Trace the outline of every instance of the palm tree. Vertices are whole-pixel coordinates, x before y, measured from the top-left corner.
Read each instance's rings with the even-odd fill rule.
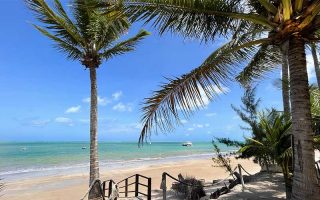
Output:
[[[263,160],[267,168],[271,164],[275,163],[281,167],[284,176],[286,187],[287,195],[287,199],[290,199],[291,189],[291,176],[289,166],[292,156],[292,148],[288,145],[288,141],[290,138],[290,134],[289,130],[291,126],[290,120],[287,120],[285,114],[280,114],[276,112],[272,111],[268,111],[262,113],[259,118],[259,127],[263,137],[259,139],[247,138],[245,143],[243,147],[239,151],[245,154],[250,154],[253,156]]]
[[[194,107],[202,107],[202,92],[211,100],[217,93],[216,88],[221,88],[221,84],[225,84],[228,79],[234,75],[235,67],[252,58],[259,51],[264,51],[269,59],[270,48],[279,48],[285,43],[289,43],[287,48],[290,80],[290,91],[292,122],[292,133],[294,137],[294,156],[293,199],[320,199],[320,192],[314,168],[313,135],[312,128],[306,64],[305,45],[319,40],[318,33],[320,26],[320,0],[314,0],[255,0],[241,1],[219,0],[189,0],[183,1],[169,0],[165,1],[155,0],[131,0],[126,5],[132,20],[143,20],[147,22],[152,22],[155,27],[159,29],[160,33],[167,31],[178,33],[186,37],[198,38],[205,41],[212,40],[219,36],[228,36],[236,31],[239,24],[255,25],[255,28],[246,32],[257,33],[258,39],[240,34],[240,38],[235,38],[230,42],[216,51],[199,67],[187,74],[171,80],[145,102],[143,119],[144,125],[141,132],[140,143],[155,129],[166,130],[172,130],[175,122],[179,123],[179,112],[182,107],[182,113],[187,117],[194,111]],[[265,68],[257,68],[254,72],[259,73]],[[262,48],[256,48],[259,44]]]
[[[97,88],[96,71],[103,61],[133,50],[138,42],[145,38],[149,33],[143,30],[133,37],[117,43],[118,38],[126,33],[131,25],[124,14],[116,10],[112,4],[105,3],[99,0],[73,0],[71,5],[72,11],[70,16],[65,10],[59,0],[54,0],[53,7],[50,7],[45,0],[27,0],[27,5],[35,14],[37,18],[42,24],[41,26],[35,25],[33,26],[44,35],[54,41],[55,47],[66,55],[68,59],[80,61],[83,66],[90,71],[91,89],[90,124],[90,179],[89,184],[99,177],[98,146],[98,130],[97,123],[98,119],[97,92]],[[101,9],[99,5],[103,5],[106,9]]]

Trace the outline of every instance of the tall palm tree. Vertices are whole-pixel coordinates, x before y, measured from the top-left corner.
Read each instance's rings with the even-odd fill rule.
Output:
[[[40,26],[34,24],[34,27],[44,35],[49,38],[55,43],[55,47],[66,55],[68,59],[80,61],[83,66],[90,71],[91,89],[90,120],[90,179],[89,184],[99,177],[98,146],[98,129],[97,124],[98,120],[97,91],[96,71],[103,61],[133,50],[138,42],[145,38],[149,33],[143,30],[133,37],[129,39],[120,42],[116,41],[129,30],[130,24],[127,18],[122,12],[115,9],[113,5],[99,0],[73,0],[71,3],[71,13],[66,12],[59,0],[54,0],[52,8],[47,4],[45,0],[27,0],[27,4],[31,10],[35,13],[37,19],[42,23]],[[98,5],[104,5],[103,9]]]
[[[171,31],[187,37],[199,38],[206,41],[215,38],[220,35],[227,36],[235,32],[237,25],[244,22],[257,26],[253,31],[261,33],[258,39],[239,34],[241,38],[235,38],[236,42],[229,43],[219,49],[214,53],[199,67],[189,73],[170,81],[145,102],[143,121],[144,125],[141,134],[140,141],[144,140],[154,128],[165,130],[171,130],[175,122],[179,122],[179,109],[187,116],[194,111],[194,107],[201,107],[201,90],[211,99],[217,94],[216,87],[221,88],[221,83],[225,83],[232,76],[236,66],[249,59],[257,52],[256,46],[261,45],[260,51],[264,47],[266,55],[270,54],[267,48],[280,47],[287,42],[287,46],[290,80],[290,89],[292,121],[292,133],[294,137],[294,156],[293,199],[320,199],[320,192],[314,168],[313,137],[306,65],[305,44],[319,41],[320,17],[320,0],[254,0],[242,1],[220,0],[188,0],[184,1],[168,0],[164,1],[158,0],[132,0],[127,3],[128,12],[133,20],[142,20],[152,23],[160,32]],[[263,71],[263,68],[257,68],[256,72]],[[251,9],[254,5],[257,9]]]

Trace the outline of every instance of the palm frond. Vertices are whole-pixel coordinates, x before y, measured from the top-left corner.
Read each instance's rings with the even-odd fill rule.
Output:
[[[72,45],[61,39],[49,33],[49,32],[42,28],[36,25],[33,26],[42,33],[42,34],[56,42],[55,45],[56,48],[60,51],[66,53],[68,58],[74,60],[78,59],[82,57],[82,52],[77,47]]]
[[[152,22],[153,26],[157,28],[161,34],[167,31],[169,31],[180,34],[185,37],[190,38],[198,38],[205,41],[212,40],[217,36],[221,35],[225,36],[229,33],[228,31],[236,29],[238,20],[246,20],[269,27],[271,26],[266,18],[253,13],[244,13],[245,8],[241,1],[227,0],[187,0],[183,1],[169,0],[165,1],[159,0],[128,0],[125,5],[127,8],[128,15],[132,21],[143,20],[145,23]]]
[[[77,27],[73,24],[71,19],[67,16],[60,3],[56,0],[54,6],[57,11],[54,10],[50,8],[48,4],[43,0],[26,0],[28,7],[32,10],[33,10],[38,20],[43,23],[45,29],[52,31],[52,35],[56,35],[55,36],[67,41],[67,42],[71,44],[80,46],[84,46],[84,41],[83,41],[81,36],[78,32]]]
[[[142,118],[143,126],[139,139],[139,143],[142,143],[149,136],[151,132],[160,130],[163,132],[173,131],[175,123],[179,124],[179,112],[187,119],[194,111],[204,107],[204,103],[203,98],[207,98],[211,100],[223,91],[223,85],[227,83],[229,79],[234,73],[235,68],[238,66],[251,55],[256,51],[255,45],[269,41],[265,39],[255,41],[251,41],[244,35],[238,40],[233,40],[215,51],[205,60],[203,64],[189,73],[173,79],[167,79],[168,83],[162,85],[160,90],[154,92],[152,97],[146,99],[143,109],[144,114]]]
[[[118,55],[134,50],[136,45],[143,39],[150,34],[150,33],[144,30],[141,30],[138,34],[131,38],[127,40],[121,42],[108,49],[101,53],[101,58],[108,60],[109,59],[117,55]]]
[[[87,1],[79,0],[75,0],[72,7],[73,14],[80,32],[85,41],[90,41],[91,44],[95,44],[97,51],[105,48],[122,35],[128,32],[128,30],[131,24],[129,22],[127,17],[125,16],[122,8],[115,5],[116,4],[104,2],[100,0],[85,0]]]
[[[279,48],[275,46],[271,45],[263,45],[248,64],[243,70],[236,78],[241,84],[246,85],[250,82],[257,79],[262,78],[265,73],[270,71],[276,68],[281,64],[282,60],[282,56]]]

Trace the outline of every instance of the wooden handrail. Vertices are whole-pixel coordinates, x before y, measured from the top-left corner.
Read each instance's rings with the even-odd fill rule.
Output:
[[[116,183],[112,180],[109,180],[109,186],[107,189],[106,186],[105,186],[108,181],[104,181],[103,184],[104,191],[108,190],[108,195],[109,197],[112,191],[112,185],[118,185],[124,183],[124,186],[118,186],[118,190],[123,189],[126,191],[118,191],[119,194],[124,194],[125,198],[126,196],[127,198],[129,193],[134,193],[134,196],[137,197],[140,195],[138,194],[142,195],[147,196],[147,200],[151,200],[151,185],[152,183],[151,178],[149,178],[140,174],[136,174],[131,176],[130,176]],[[147,188],[147,194],[143,193],[139,191],[139,186],[142,186]],[[144,179],[147,179],[148,183],[147,184],[141,183],[140,182],[140,177]],[[130,185],[135,185],[135,189],[132,191],[130,191],[128,190]],[[131,183],[129,183],[129,179],[133,178],[134,176],[135,178],[135,180]]]

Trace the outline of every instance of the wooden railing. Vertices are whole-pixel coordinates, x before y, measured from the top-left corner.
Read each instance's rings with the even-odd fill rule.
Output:
[[[319,167],[320,163],[320,159],[319,161],[315,162],[315,164],[317,172],[317,178],[320,179],[320,165]]]
[[[151,191],[152,187],[151,186],[152,182],[151,178],[139,174],[135,174],[122,180],[117,183],[116,184],[113,180],[105,181],[103,183],[103,190],[106,198],[110,196],[112,192],[112,188],[116,185],[119,195],[120,198],[128,198],[137,197],[141,195],[147,197],[147,200],[151,200]],[[142,179],[143,180],[147,182],[146,184],[142,183]],[[132,187],[133,184],[135,189],[131,190],[130,190]],[[146,190],[146,193],[142,192]],[[134,194],[134,196],[132,195],[130,194]],[[145,190],[140,190],[143,189]]]
[[[244,190],[245,186],[244,187],[243,172],[244,172],[248,174],[248,175],[252,175],[246,171],[239,163],[238,166],[234,168],[234,169],[230,174],[229,176],[224,179],[217,182],[211,184],[203,185],[203,188],[207,188],[224,183],[224,182],[228,182],[230,176],[231,177],[238,168],[239,172],[239,176],[240,182],[242,185],[242,190]],[[161,186],[163,198],[161,199],[166,200],[167,198],[167,177],[179,183],[187,186],[192,187],[196,186],[196,185],[188,183],[187,183],[184,181],[180,180],[165,172],[162,175],[162,179]]]

